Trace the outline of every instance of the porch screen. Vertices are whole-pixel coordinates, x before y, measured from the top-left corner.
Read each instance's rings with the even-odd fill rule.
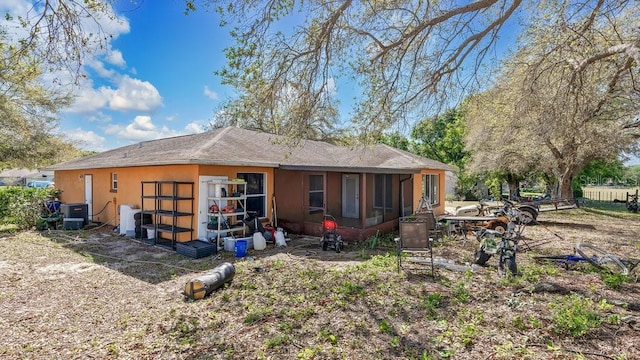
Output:
[[[384,174],[376,174],[374,183],[375,188],[374,195],[374,208],[384,209],[384,212],[392,212],[392,198],[393,194],[392,181],[392,175]]]
[[[324,179],[323,175],[309,175],[309,214],[320,213],[324,212]]]

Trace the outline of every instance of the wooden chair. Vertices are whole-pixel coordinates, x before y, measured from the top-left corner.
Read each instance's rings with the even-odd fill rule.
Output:
[[[403,253],[409,253],[419,255],[428,255],[430,261],[432,278],[434,275],[434,267],[432,245],[434,241],[442,236],[442,231],[432,211],[425,211],[414,215],[400,218],[400,237],[395,239],[397,247],[397,267],[399,273],[403,268],[402,263]]]

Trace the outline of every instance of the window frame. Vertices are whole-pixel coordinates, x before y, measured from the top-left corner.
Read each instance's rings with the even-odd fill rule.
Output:
[[[431,205],[439,205],[440,203],[439,199],[440,191],[440,174],[423,174],[422,178],[423,184],[423,196],[428,199]]]
[[[307,210],[308,214],[324,213],[325,209],[325,175],[323,174],[308,174],[308,191],[307,196],[308,206]],[[312,201],[311,198],[312,194],[321,194],[321,206],[311,206]],[[312,177],[320,177],[321,189],[312,189]]]
[[[117,192],[118,190],[118,173],[116,172],[111,172],[111,186],[110,191],[113,192]]]
[[[246,199],[249,200],[251,198],[258,198],[262,197],[264,199],[262,212],[264,215],[259,217],[264,218],[268,217],[267,188],[267,174],[263,172],[238,172],[235,177],[242,179],[246,182]],[[262,176],[262,193],[249,193],[249,175],[258,175]],[[256,211],[248,209],[248,201],[245,204],[245,211]],[[247,178],[243,177],[243,175],[247,175]]]

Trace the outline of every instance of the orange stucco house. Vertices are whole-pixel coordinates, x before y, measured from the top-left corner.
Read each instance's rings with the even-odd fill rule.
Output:
[[[115,226],[122,224],[121,204],[153,212],[159,208],[181,216],[170,216],[169,225],[188,231],[171,234],[173,241],[189,241],[193,239],[210,239],[211,197],[221,190],[210,185],[241,179],[246,185],[242,190],[244,210],[256,212],[264,222],[275,222],[291,233],[319,235],[323,213],[334,215],[340,225],[339,231],[345,240],[356,241],[365,239],[378,231],[389,232],[398,228],[399,217],[411,214],[423,195],[431,201],[435,214],[444,213],[444,170],[452,170],[451,166],[384,145],[348,148],[317,141],[306,140],[294,146],[287,145],[286,139],[276,135],[233,127],[228,127],[203,133],[142,142],[48,167],[55,172],[55,184],[62,192],[60,200],[64,203],[87,203],[90,220]],[[230,193],[236,190],[230,182],[228,189]],[[158,237],[168,236],[159,232]]]

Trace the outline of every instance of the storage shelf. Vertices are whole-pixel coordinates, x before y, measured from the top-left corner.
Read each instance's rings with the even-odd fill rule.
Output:
[[[217,229],[207,229],[207,232],[210,233],[216,233],[233,232],[237,232],[245,229],[245,227],[243,226],[239,226],[237,227],[233,227],[228,229],[220,228],[219,230]]]
[[[173,233],[177,233],[190,232],[193,230],[190,228],[186,228],[174,226],[166,224],[157,224],[153,225],[144,225],[141,227],[148,229],[152,229],[158,232]]]
[[[155,199],[160,200],[166,200],[170,201],[179,200],[194,200],[194,197],[175,196],[156,196]]]
[[[190,233],[189,241],[193,241],[193,237],[194,195],[194,182],[166,181],[141,181],[142,191],[141,195],[142,199],[142,207],[141,212],[144,214],[149,214],[153,216],[153,224],[142,225],[141,228],[149,230],[154,230],[155,234],[153,241],[154,245],[166,246],[176,250],[177,234],[186,233]],[[178,218],[190,217],[190,227],[178,226]],[[170,238],[160,236],[160,233],[169,234]],[[181,225],[185,225],[185,220],[181,220]],[[149,202],[152,202],[153,206],[149,206]]]
[[[186,212],[182,212],[167,210],[146,210],[142,213],[146,214],[162,216],[167,217],[177,217],[188,216],[192,216],[195,214],[193,213]]]
[[[211,210],[214,205],[217,207],[218,211],[212,212],[208,210],[207,215],[210,224],[215,223],[216,228],[212,229],[207,226],[207,236],[211,242],[217,243],[221,247],[221,239],[228,233],[236,233],[241,232],[244,237],[246,229],[242,221],[246,215],[246,199],[247,183],[244,181],[215,180],[207,182],[207,208]],[[233,207],[238,211],[230,212],[222,212],[224,205]],[[233,218],[235,222],[241,223],[231,225],[228,218]],[[230,228],[224,228],[224,222],[229,224]],[[225,194],[230,196],[219,196]]]
[[[233,216],[246,215],[246,212],[244,211],[240,212],[226,213],[208,213],[206,214],[210,217],[220,217]]]
[[[227,200],[246,200],[246,196],[241,196],[239,197],[209,197],[208,200],[222,201]]]

